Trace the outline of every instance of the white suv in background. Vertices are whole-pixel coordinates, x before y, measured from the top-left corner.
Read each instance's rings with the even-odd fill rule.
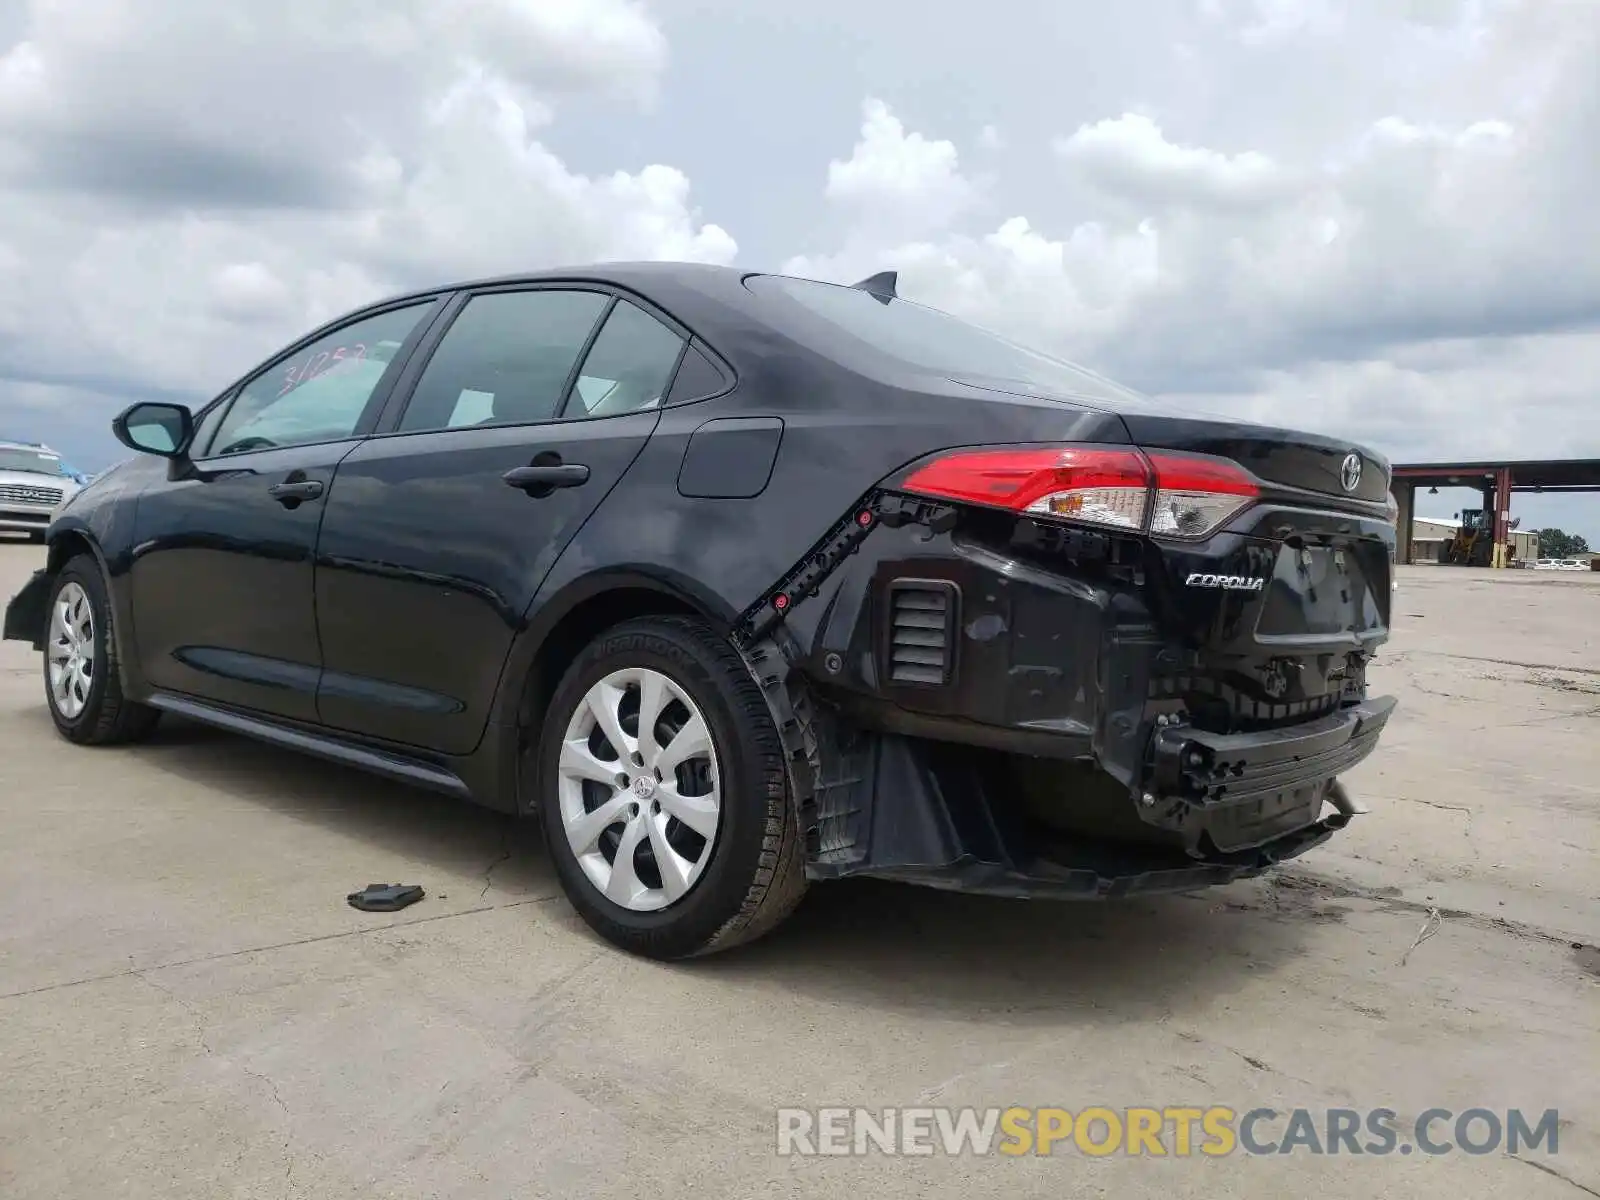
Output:
[[[36,542],[43,542],[46,528],[56,508],[80,489],[80,485],[56,453],[41,444],[0,441],[0,532],[25,532]]]

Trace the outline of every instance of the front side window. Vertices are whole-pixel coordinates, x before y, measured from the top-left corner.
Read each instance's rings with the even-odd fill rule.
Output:
[[[345,326],[272,365],[243,387],[221,420],[207,454],[222,455],[341,439],[353,436],[368,403],[390,363],[431,306],[432,300],[376,314]]]
[[[550,289],[479,294],[471,298],[450,326],[423,371],[400,422],[399,431],[414,432],[481,426],[538,423],[557,418],[574,367],[611,298],[601,293],[572,289]]]
[[[213,437],[221,422],[228,412],[228,398],[224,397],[206,409],[197,419],[191,452],[197,456],[205,454],[207,448],[213,444]]]
[[[611,416],[660,406],[683,351],[684,339],[635,305],[621,300],[617,301],[583,363],[564,415],[570,418]]]

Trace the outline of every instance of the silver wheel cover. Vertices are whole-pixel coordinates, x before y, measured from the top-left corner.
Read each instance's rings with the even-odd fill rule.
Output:
[[[595,888],[610,901],[634,912],[660,911],[684,897],[699,881],[714,852],[720,821],[721,780],[717,752],[704,714],[684,689],[664,673],[643,667],[616,670],[592,685],[578,705],[565,730],[558,768],[557,794],[561,824],[577,862]]]
[[[58,593],[52,606],[46,650],[48,693],[53,707],[66,720],[76,720],[86,705],[93,680],[95,665],[94,630],[92,605],[84,589],[77,582],[68,582]]]

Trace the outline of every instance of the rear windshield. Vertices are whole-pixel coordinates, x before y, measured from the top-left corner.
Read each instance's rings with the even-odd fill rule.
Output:
[[[747,285],[756,294],[781,294],[796,301],[840,331],[915,370],[957,379],[1000,385],[1008,383],[1089,398],[1149,405],[1152,401],[1085,368],[1028,349],[946,313],[903,299],[883,300],[861,289],[783,276],[759,275],[748,278]]]

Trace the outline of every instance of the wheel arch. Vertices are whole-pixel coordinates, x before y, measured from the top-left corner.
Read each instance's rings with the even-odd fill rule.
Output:
[[[71,559],[84,552],[90,553],[95,559],[109,587],[110,575],[109,565],[103,550],[94,536],[86,527],[74,525],[52,532],[47,539],[47,556],[46,571],[52,577],[60,572]]]
[[[566,584],[546,600],[536,601],[524,628],[515,641],[503,672],[494,723],[514,729],[518,746],[526,746],[525,732],[539,728],[551,696],[569,666],[589,643],[607,629],[630,619],[648,616],[693,616],[722,631],[730,630],[738,614],[696,582],[667,571],[625,568],[597,571]],[[532,756],[519,754],[515,785],[518,811],[532,811],[534,796],[521,763]]]
[[[136,645],[132,634],[133,618],[131,598],[125,585],[120,586],[104,548],[92,529],[85,524],[73,522],[53,529],[48,533],[46,572],[47,579],[52,581],[71,560],[85,552],[91,555],[99,568],[108,603],[112,609],[112,631],[116,639],[118,671],[124,692],[131,697],[143,696],[144,680],[137,662]],[[46,630],[41,626],[39,636],[42,641]]]
[[[82,553],[89,553],[95,558],[104,579],[108,577],[104,556],[93,537],[77,527],[55,533],[48,541],[46,565],[33,576],[7,610],[6,638],[29,641],[35,651],[44,651],[47,632],[49,595],[55,578],[70,560]]]

